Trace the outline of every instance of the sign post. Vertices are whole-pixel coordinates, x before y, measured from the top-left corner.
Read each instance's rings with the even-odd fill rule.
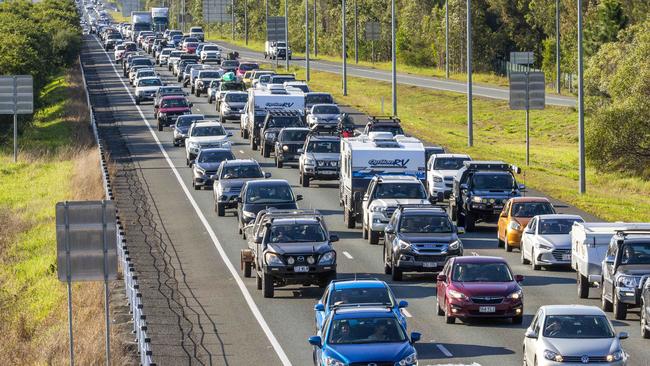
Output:
[[[374,42],[380,40],[380,23],[375,21],[371,21],[366,23],[365,28],[365,39],[371,41],[371,62],[374,62],[375,57],[374,56]]]
[[[285,17],[275,16],[269,16],[267,23],[267,41],[272,42],[285,41]],[[279,62],[277,57],[275,58],[276,64],[276,70],[279,66]],[[285,58],[289,55],[285,54]],[[288,53],[288,46],[287,51]]]
[[[0,76],[0,114],[13,115],[13,133],[14,141],[13,145],[14,149],[13,160],[15,164],[17,162],[18,148],[18,123],[17,114],[33,114],[33,79],[31,75],[14,75],[12,76]]]
[[[529,110],[534,109],[540,110],[545,108],[545,76],[543,72],[510,72],[510,88],[509,99],[510,109],[515,110],[525,110],[526,120],[526,165],[529,166],[529,159],[530,137],[529,138],[530,123]]]

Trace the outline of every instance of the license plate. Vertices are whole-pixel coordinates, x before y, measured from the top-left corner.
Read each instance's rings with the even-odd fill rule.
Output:
[[[571,254],[563,254],[562,256],[562,260],[569,261],[567,260],[571,260]]]
[[[494,209],[493,212],[495,214],[500,214],[502,210],[503,209]]]
[[[333,175],[337,173],[336,171],[322,171],[319,173],[326,175]]]
[[[424,262],[423,265],[423,267],[428,268],[433,268],[437,267],[437,263],[435,262]]]
[[[496,307],[494,306],[480,306],[479,308],[479,312],[482,313],[493,313],[496,311]]]
[[[294,272],[309,272],[309,266],[295,266],[294,268]]]

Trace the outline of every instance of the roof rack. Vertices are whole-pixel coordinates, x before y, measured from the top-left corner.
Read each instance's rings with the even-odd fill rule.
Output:
[[[650,235],[650,230],[646,229],[638,228],[631,228],[627,229],[615,230],[615,235],[624,237],[628,235]]]
[[[368,123],[373,123],[371,124],[378,123],[394,123],[399,124],[402,122],[401,121],[398,117],[394,116],[368,116]]]
[[[296,116],[300,117],[302,116],[299,111],[295,110],[291,110],[273,109],[268,109],[267,111],[267,115],[276,116],[292,117]]]
[[[436,204],[430,203],[428,204],[399,204],[397,205],[397,209],[419,208],[426,209],[431,209],[433,208],[442,210],[444,212],[448,209],[447,205]]]

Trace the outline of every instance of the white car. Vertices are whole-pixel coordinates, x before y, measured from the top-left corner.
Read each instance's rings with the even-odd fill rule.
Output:
[[[226,131],[220,122],[208,120],[194,122],[188,131],[187,138],[185,141],[186,153],[186,164],[191,167],[196,157],[202,148],[231,148],[232,145],[228,138],[233,134]]]
[[[146,68],[140,68],[132,70],[130,74],[129,75],[130,83],[134,86],[138,79],[146,77],[154,77],[158,76],[154,68],[144,67]]]
[[[628,338],[628,334],[624,332],[616,334],[612,325],[603,311],[594,306],[572,305],[550,305],[540,307],[533,319],[530,327],[526,330],[523,343],[523,364],[541,366],[593,364],[613,366],[622,366],[627,365],[628,356],[621,346],[621,340]]]
[[[114,58],[115,62],[117,62],[122,59],[121,58],[125,51],[125,46],[124,44],[120,44],[115,46],[114,54]]]
[[[208,51],[202,50],[200,56],[201,62],[213,61],[217,62],[221,59],[221,55],[219,51]]]
[[[574,222],[584,222],[583,218],[577,215],[558,214],[535,215],[529,222],[523,232],[521,242],[521,261],[524,265],[531,263],[533,270],[539,270],[540,266],[567,265],[571,265],[571,233]]]
[[[428,192],[430,197],[435,198],[439,201],[449,198],[452,190],[453,180],[457,173],[463,166],[464,162],[472,160],[470,156],[465,154],[432,154],[427,163],[427,180],[426,178]]]
[[[134,86],[136,87],[135,92],[135,102],[138,106],[142,101],[149,100],[153,101],[158,90],[163,84],[159,77],[155,76],[156,77],[144,77],[140,78],[135,81]]]
[[[172,48],[163,48],[157,55],[157,63],[162,66],[167,64],[170,54],[176,49]]]
[[[167,59],[167,63],[168,71],[172,71],[172,70],[174,63],[178,61],[183,53],[184,52],[177,50],[173,50],[169,55]]]
[[[338,125],[339,117],[341,116],[341,112],[339,108],[336,104],[316,104],[312,106],[312,107],[307,117],[307,122],[309,127],[312,128],[318,127],[323,128],[336,128]]]

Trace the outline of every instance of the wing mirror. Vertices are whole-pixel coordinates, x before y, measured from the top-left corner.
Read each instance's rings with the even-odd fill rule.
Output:
[[[369,196],[366,192],[366,194],[364,194],[363,199],[363,201],[367,201],[369,200]]]
[[[440,282],[445,282],[447,280],[447,276],[444,274],[439,274],[437,277],[437,281]]]
[[[408,303],[408,302],[404,300],[400,300],[398,304],[398,308],[407,308],[409,304]]]
[[[466,190],[468,189],[468,185],[466,184],[460,184],[460,189],[462,190]]]
[[[457,227],[456,232],[458,233],[456,234],[461,234],[461,235],[466,233],[466,231],[464,227]]]
[[[322,344],[321,345],[322,341],[320,336],[312,336],[308,338],[308,342],[313,346],[318,347],[320,348]]]
[[[520,191],[525,191],[526,188],[524,184],[520,184],[519,183],[518,188]]]
[[[386,234],[394,234],[395,232],[394,228],[391,226],[387,226],[384,230]]]
[[[297,195],[296,197],[296,201],[300,201],[303,200],[303,196],[301,195]]]
[[[534,339],[538,338],[538,334],[532,329],[531,330],[530,328],[526,330],[525,335],[526,338],[534,338]]]
[[[237,196],[239,197],[236,197],[236,201],[239,203],[243,203],[241,202],[243,201],[241,196]]]
[[[264,174],[264,178],[267,179],[271,177],[273,175],[269,172],[265,172]]]
[[[297,153],[300,154],[302,154],[304,151],[304,149],[300,148],[298,150],[297,148]]]
[[[189,107],[193,107],[194,103],[192,102],[190,102],[189,105]]]
[[[154,108],[159,108],[159,104],[154,104]]]
[[[233,135],[233,133],[232,132],[228,132],[227,135],[227,137],[232,137]]]
[[[339,240],[339,239],[338,235],[333,234],[331,235],[330,236],[330,242],[338,242]]]
[[[325,310],[324,304],[320,303],[319,303],[314,306],[314,310],[317,311],[321,312]]]
[[[361,192],[354,192],[353,195],[353,200],[355,201],[359,201],[361,197]]]
[[[613,265],[614,263],[614,258],[615,260],[614,256],[607,256],[605,259],[605,263],[608,265]]]
[[[618,334],[618,338],[622,340],[625,339],[627,339],[629,336],[627,332],[622,332]]]
[[[262,237],[257,236],[256,238],[255,236],[254,243],[257,244],[261,244],[263,239],[262,238]]]
[[[519,283],[520,283],[524,281],[524,276],[522,275],[515,275],[515,281]]]
[[[411,342],[414,343],[420,341],[421,337],[421,333],[416,332],[412,332],[411,335]]]

